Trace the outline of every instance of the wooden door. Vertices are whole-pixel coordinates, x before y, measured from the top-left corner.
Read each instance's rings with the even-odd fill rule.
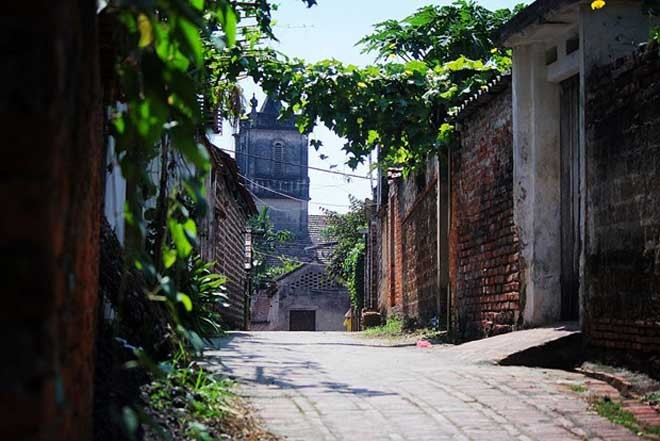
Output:
[[[560,117],[561,183],[561,306],[561,320],[577,320],[579,316],[579,266],[580,244],[579,228],[580,222],[580,212],[579,208],[580,200],[579,172],[581,159],[579,153],[579,77],[576,76],[561,82]]]
[[[290,331],[315,331],[316,329],[315,311],[311,310],[290,310]]]

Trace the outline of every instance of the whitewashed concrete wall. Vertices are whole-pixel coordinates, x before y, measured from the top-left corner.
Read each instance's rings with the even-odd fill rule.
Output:
[[[571,6],[568,10],[552,12],[546,17],[547,25],[534,24],[510,38],[507,44],[513,48],[514,185],[514,214],[521,240],[522,276],[525,301],[524,318],[526,326],[537,326],[559,320],[561,308],[560,267],[561,258],[560,235],[560,203],[559,82],[576,74],[580,74],[581,90],[580,105],[581,157],[585,158],[584,90],[590,69],[594,66],[610,62],[633,51],[642,43],[648,40],[650,27],[659,23],[658,18],[652,19],[641,14],[640,2],[608,1],[606,7],[595,12],[591,9],[588,2]],[[580,261],[580,278],[584,277],[584,252],[591,228],[587,210],[589,194],[585,184],[585,164],[583,160],[579,166],[581,178],[580,197],[580,239],[583,244]],[[565,40],[579,34],[579,50],[566,55]],[[546,51],[557,46],[557,61],[547,64]],[[584,286],[581,282],[580,295],[582,299]]]

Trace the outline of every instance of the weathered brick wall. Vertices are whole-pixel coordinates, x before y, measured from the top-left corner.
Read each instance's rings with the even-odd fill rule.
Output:
[[[460,146],[451,152],[451,191],[450,280],[453,298],[452,320],[460,338],[476,338],[511,331],[518,323],[521,307],[518,261],[518,239],[513,221],[513,192],[512,117],[511,88],[507,88],[483,101],[475,111],[461,117]]]
[[[417,318],[421,323],[425,323],[438,314],[438,299],[437,246],[437,194],[436,190],[437,180],[433,178],[429,180],[424,179],[418,186],[413,179],[406,180],[402,185],[410,187],[417,187],[416,195],[410,207],[404,215],[402,222],[402,289],[402,311],[405,316]]]
[[[366,208],[368,225],[368,231],[366,243],[364,276],[365,280],[364,309],[378,310],[378,288],[381,277],[380,271],[381,255],[380,257],[381,248],[379,244],[381,235],[380,230],[380,225],[377,214],[375,204],[367,198],[367,204]]]
[[[3,159],[0,165],[0,198],[3,202],[1,264],[5,274],[0,319],[3,325],[2,346],[7,359],[0,370],[0,440],[89,440],[92,433],[92,406],[98,270],[99,231],[102,188],[102,99],[98,61],[96,7],[94,2],[62,1],[54,8],[52,2],[38,0],[33,2],[2,2],[0,37],[5,55],[0,76],[3,87],[0,96],[0,128],[3,135]]]
[[[438,307],[447,302],[438,302],[437,247],[437,201],[436,190],[435,161],[430,159],[425,170],[419,173],[415,173],[404,179],[398,171],[390,171],[387,202],[373,216],[374,224],[370,227],[369,238],[376,264],[370,266],[374,282],[373,289],[377,291],[378,307],[384,315],[399,315],[417,319],[421,324],[438,315]]]
[[[238,329],[247,329],[249,321],[248,312],[249,308],[248,297],[248,280],[249,274],[245,267],[246,261],[246,231],[249,214],[231,187],[231,177],[224,175],[226,171],[220,171],[216,184],[215,201],[215,227],[214,225],[216,271],[228,278],[225,286],[227,290],[229,307],[222,310],[222,316],[228,326]]]
[[[377,256],[376,264],[377,268],[373,277],[377,277],[377,299],[378,308],[382,313],[387,314],[390,304],[390,285],[391,269],[389,260],[390,258],[390,247],[389,242],[390,238],[388,205],[386,204],[378,208],[377,219],[377,225],[376,234],[378,234],[377,247],[374,254]]]
[[[595,346],[660,355],[660,59],[657,48],[638,53],[609,65],[594,69],[587,80],[586,127],[587,234],[585,252],[586,259],[583,313],[586,332]]]
[[[402,215],[399,195],[401,178],[396,178],[390,182],[388,210],[389,238],[388,242],[389,250],[389,259],[388,257],[390,275],[389,280],[389,305],[390,313],[401,313],[403,289],[403,261],[401,235],[401,221]]]

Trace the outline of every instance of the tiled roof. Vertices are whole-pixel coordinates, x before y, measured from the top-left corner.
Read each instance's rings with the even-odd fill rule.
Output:
[[[324,239],[322,235],[322,231],[327,227],[327,219],[325,215],[308,215],[308,228],[311,241],[313,245],[318,245],[324,242],[326,242],[329,240]]]
[[[291,258],[292,260],[304,263],[309,262],[315,262],[325,264],[329,263],[329,256],[333,247],[330,240],[326,239],[322,236],[322,232],[327,226],[327,219],[325,215],[308,215],[308,237],[296,239],[292,242],[284,243],[277,246],[272,255],[266,258],[267,264],[275,266],[281,265],[280,259],[276,256],[283,256]]]
[[[242,178],[239,174],[238,167],[235,160],[229,155],[210,142],[210,140],[204,135],[201,140],[210,155],[213,167],[217,170],[224,171],[224,176],[231,181],[237,190],[249,215],[258,213],[255,202],[253,198],[245,186]]]

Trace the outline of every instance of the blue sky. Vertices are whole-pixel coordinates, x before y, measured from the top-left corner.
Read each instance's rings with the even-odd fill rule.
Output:
[[[300,0],[282,0],[274,16],[276,23],[274,30],[279,42],[273,43],[274,47],[289,56],[302,58],[311,62],[332,58],[351,64],[363,65],[373,63],[373,55],[361,53],[361,49],[354,46],[363,36],[371,32],[373,24],[389,19],[402,19],[420,7],[430,4],[445,5],[451,1],[409,0],[318,0],[318,5],[307,9]],[[371,194],[369,181],[360,179],[347,180],[343,177],[310,170],[310,213],[320,213],[321,207],[343,212],[347,210],[349,193],[363,200]],[[336,170],[367,176],[366,164],[354,171],[344,164],[347,158],[341,149],[343,140],[324,127],[317,127],[311,137],[321,140],[324,145],[319,153],[310,148],[309,165],[326,169],[331,165],[337,164]],[[490,9],[506,7],[511,8],[521,1],[503,0],[490,0],[479,2]],[[249,81],[241,85],[248,99],[254,92],[261,103],[265,95]],[[224,148],[233,148],[233,141],[228,126],[224,136],[215,139],[215,143]],[[323,160],[318,157],[321,153],[329,157]]]

